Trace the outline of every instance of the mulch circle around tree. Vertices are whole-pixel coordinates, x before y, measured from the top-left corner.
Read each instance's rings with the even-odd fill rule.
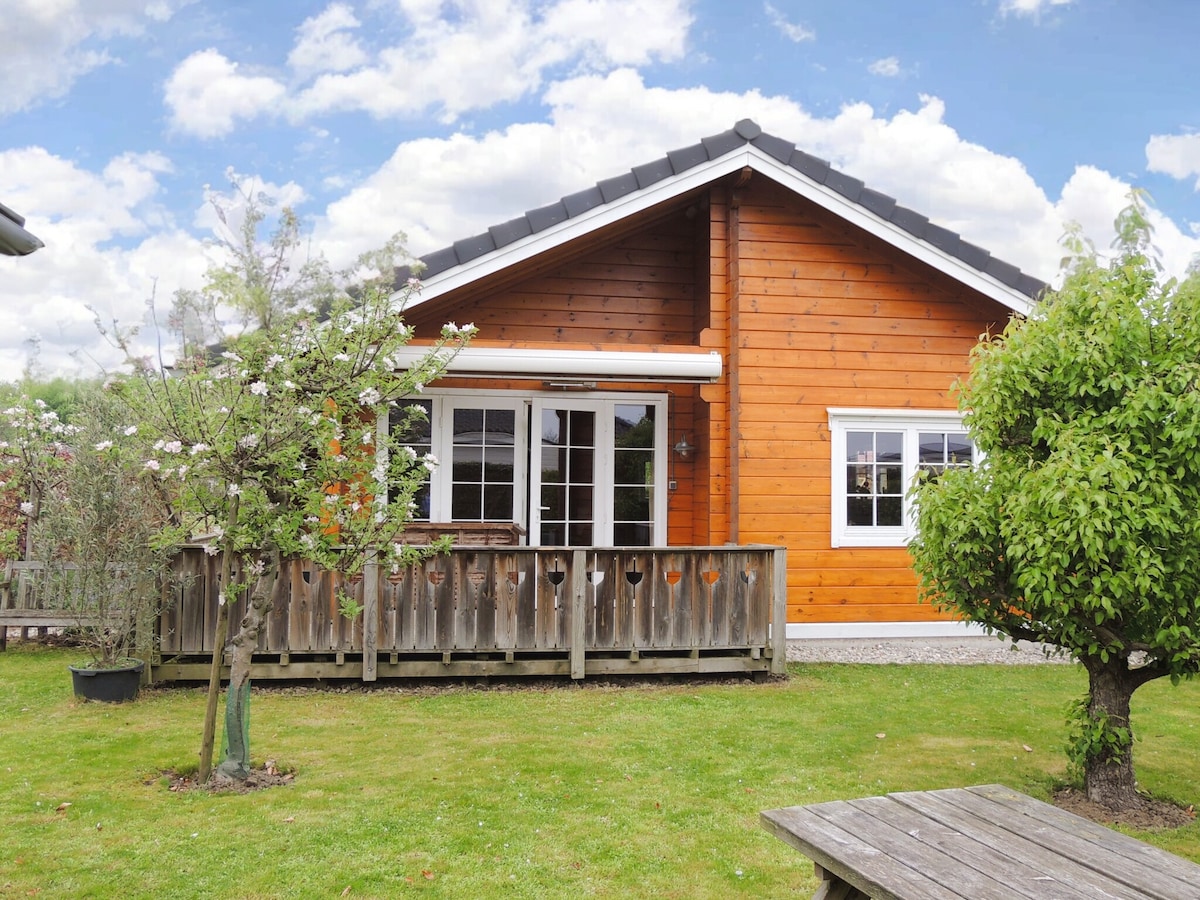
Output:
[[[1105,825],[1122,824],[1134,828],[1146,830],[1178,828],[1192,823],[1195,819],[1194,807],[1184,808],[1170,802],[1142,796],[1140,804],[1130,809],[1114,810],[1089,800],[1084,792],[1069,788],[1056,791],[1052,799],[1055,806],[1085,818]]]
[[[244,781],[233,779],[215,772],[207,784],[198,784],[194,773],[187,775],[171,772],[164,773],[169,779],[169,790],[173,792],[183,792],[199,790],[214,793],[232,793],[243,794],[274,787],[286,786],[295,782],[295,772],[281,772],[272,761],[268,761],[264,766],[252,769]]]

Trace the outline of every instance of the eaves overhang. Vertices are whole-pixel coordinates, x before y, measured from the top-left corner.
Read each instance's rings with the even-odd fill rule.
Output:
[[[494,348],[468,346],[456,352],[449,362],[445,374],[458,377],[507,377],[551,379],[556,378],[694,383],[713,382],[720,378],[722,371],[721,355],[715,351],[695,350],[625,351],[552,349]],[[396,368],[406,369],[420,361],[429,351],[429,347],[410,345],[399,350],[394,357]]]

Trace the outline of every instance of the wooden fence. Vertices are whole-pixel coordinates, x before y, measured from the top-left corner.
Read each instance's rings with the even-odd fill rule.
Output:
[[[253,679],[353,678],[357,679],[540,675],[571,676],[744,672],[782,673],[785,660],[786,550],[774,547],[744,547],[596,549],[465,546],[394,573],[370,566],[355,580],[296,559],[285,564],[255,659]],[[219,585],[220,558],[189,547],[177,559],[178,588],[159,620],[158,655],[153,680],[204,680],[210,664]],[[354,620],[340,614],[338,596],[344,590],[364,609]],[[244,610],[237,604],[230,610],[233,629]]]

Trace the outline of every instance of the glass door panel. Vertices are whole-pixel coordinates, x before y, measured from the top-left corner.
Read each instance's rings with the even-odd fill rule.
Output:
[[[539,544],[545,546],[590,546],[595,542],[596,530],[595,516],[597,480],[596,463],[598,411],[589,404],[556,404],[544,403],[536,411],[535,458],[538,462],[536,493],[540,501],[537,505],[535,526]]]

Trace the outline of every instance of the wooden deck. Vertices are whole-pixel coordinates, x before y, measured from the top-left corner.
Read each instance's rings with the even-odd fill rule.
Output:
[[[1172,900],[1200,897],[1200,865],[999,785],[908,793],[763,811],[763,826],[813,860],[822,883],[813,900],[995,900],[1123,898],[1127,900]]]
[[[254,664],[253,679],[361,679],[550,675],[571,676],[742,673],[782,673],[785,660],[786,550],[773,547],[583,549],[466,546],[395,573],[372,567],[354,581],[299,560],[286,564]],[[160,617],[154,681],[205,680],[211,660],[220,558],[189,547],[176,561],[181,580],[173,602]],[[338,590],[348,591],[365,611],[352,621],[338,613]],[[237,622],[243,611],[235,605],[230,620]]]

